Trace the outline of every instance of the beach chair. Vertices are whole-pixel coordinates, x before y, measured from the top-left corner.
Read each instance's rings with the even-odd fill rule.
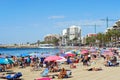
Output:
[[[47,77],[49,72],[48,68],[45,68],[45,69],[41,74],[42,77]]]

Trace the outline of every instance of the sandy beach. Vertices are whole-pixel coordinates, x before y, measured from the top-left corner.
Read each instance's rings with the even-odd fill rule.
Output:
[[[72,71],[72,76],[71,78],[59,79],[56,77],[53,79],[51,80],[120,80],[120,75],[119,73],[120,69],[119,65],[118,67],[105,67],[103,64],[103,59],[99,59],[97,60],[89,66],[87,67],[88,66],[83,66],[82,63],[75,64],[77,65],[77,68],[73,69],[71,69],[70,68],[69,65],[61,65],[61,67],[66,67],[64,68],[69,69]],[[33,71],[29,70],[31,69],[31,67],[28,67],[24,68],[14,68],[13,71],[16,72],[22,72],[23,76],[21,78],[24,80],[33,80],[37,78],[41,78],[40,73],[42,72],[40,71]],[[104,70],[100,71],[90,71],[84,70],[90,68],[92,67],[100,67]],[[49,73],[49,75],[56,74],[58,73]],[[1,78],[0,80],[2,80]]]

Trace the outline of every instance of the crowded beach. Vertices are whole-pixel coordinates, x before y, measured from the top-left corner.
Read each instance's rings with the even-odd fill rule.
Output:
[[[102,80],[120,80],[120,76],[119,72],[120,68],[119,66],[120,62],[120,52],[119,48],[104,48],[88,47],[84,47],[79,49],[79,48],[67,50],[60,50],[60,52],[55,54],[56,55],[52,55],[48,53],[36,53],[36,52],[25,54],[21,54],[18,56],[11,55],[13,56],[11,56],[0,54],[0,80]]]

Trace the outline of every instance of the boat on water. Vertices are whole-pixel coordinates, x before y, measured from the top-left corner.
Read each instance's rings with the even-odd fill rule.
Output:
[[[39,48],[52,48],[50,49],[54,48],[58,48],[55,46],[54,45],[54,44],[40,44]]]

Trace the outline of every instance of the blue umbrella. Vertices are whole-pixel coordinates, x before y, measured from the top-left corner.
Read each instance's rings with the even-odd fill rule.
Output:
[[[61,53],[60,56],[65,57],[67,55],[65,53]]]
[[[0,64],[9,64],[9,62],[7,58],[0,58]]]
[[[19,57],[25,57],[30,55],[27,53],[23,53],[19,55],[21,56]]]

